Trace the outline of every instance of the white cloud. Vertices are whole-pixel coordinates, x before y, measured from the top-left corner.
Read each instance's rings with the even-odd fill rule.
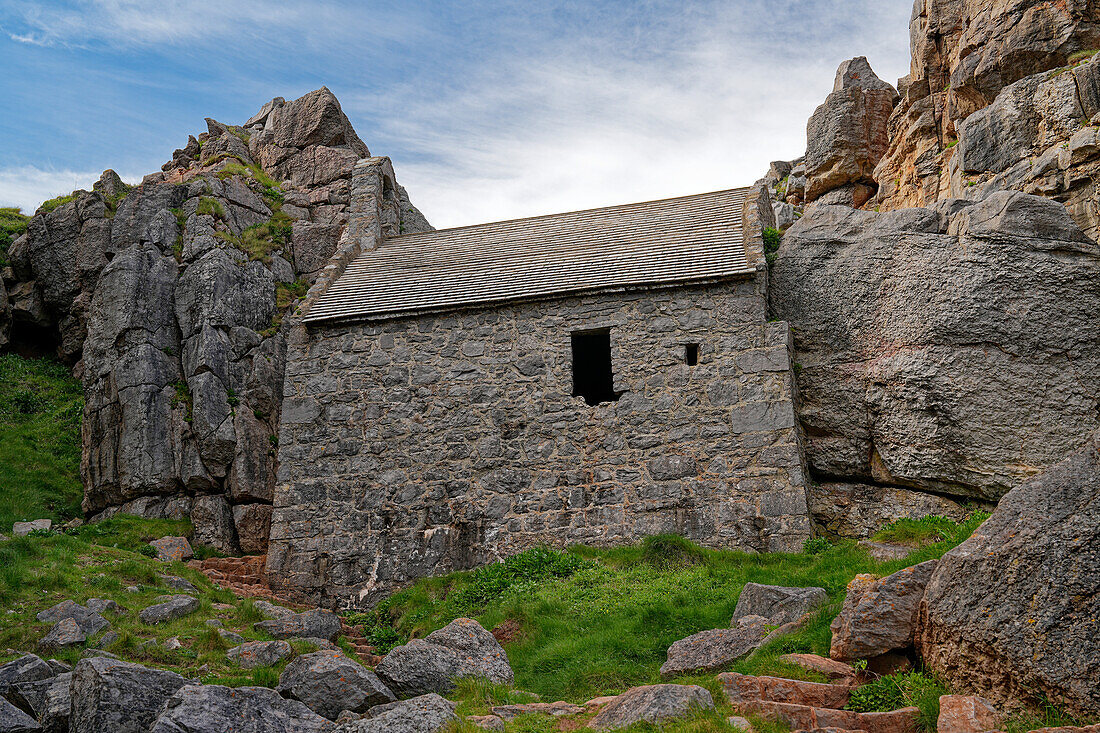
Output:
[[[805,150],[805,121],[830,90],[838,62],[866,52],[882,77],[892,82],[907,70],[906,9],[895,3],[885,11],[866,0],[872,20],[891,19],[893,32],[861,35],[857,24],[849,24],[841,34],[834,28],[814,28],[815,18],[805,18],[806,28],[824,38],[820,43],[799,36],[779,18],[751,12],[764,6],[752,0],[729,12],[702,13],[692,25],[671,37],[643,31],[638,43],[649,52],[637,53],[637,48],[613,49],[582,36],[499,64],[489,59],[462,84],[448,90],[398,89],[384,100],[375,95],[344,102],[349,112],[361,111],[375,119],[375,131],[361,130],[376,154],[387,154],[387,143],[413,153],[407,161],[394,155],[398,178],[434,226],[445,227],[749,185],[766,172],[769,160],[798,158]],[[818,12],[843,26],[833,9]],[[801,3],[787,2],[788,14]]]
[[[27,214],[33,213],[43,201],[81,189],[90,190],[94,182],[98,180],[102,172],[44,169],[33,166],[20,166],[18,167],[0,168],[0,206],[18,206]],[[141,176],[122,176],[128,183],[140,180]]]

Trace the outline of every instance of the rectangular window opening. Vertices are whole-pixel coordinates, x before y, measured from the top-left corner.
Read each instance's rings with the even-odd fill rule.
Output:
[[[614,391],[611,355],[610,333],[609,328],[597,331],[575,332],[571,334],[573,373],[573,396],[582,396],[588,405],[594,405],[605,402],[617,401],[620,395]]]
[[[685,344],[684,348],[685,350],[685,356],[684,356],[686,364],[690,366],[694,366],[698,364],[699,344]]]

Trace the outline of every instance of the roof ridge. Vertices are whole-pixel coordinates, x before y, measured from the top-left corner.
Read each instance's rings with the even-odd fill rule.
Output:
[[[485,222],[404,234],[385,238],[382,243],[391,241],[421,236],[454,232],[462,230],[504,224],[532,221],[564,216],[572,214],[582,214],[603,211],[612,211],[629,207],[640,206],[698,198],[720,194],[726,194],[742,191],[748,191],[752,187],[736,187],[671,197],[662,198],[581,209]]]

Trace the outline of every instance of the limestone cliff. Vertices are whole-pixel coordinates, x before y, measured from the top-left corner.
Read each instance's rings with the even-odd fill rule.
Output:
[[[25,234],[10,247],[11,269],[4,271],[15,338],[53,347],[84,382],[86,401],[83,428],[84,511],[95,517],[122,510],[153,517],[191,516],[198,540],[228,551],[261,552],[266,546],[274,485],[286,344],[284,318],[332,256],[348,218],[353,166],[369,153],[331,93],[323,88],[289,102],[276,98],[240,127],[207,120],[207,131],[189,140],[162,169],[131,189],[109,170],[94,187],[39,210]],[[430,228],[399,186],[390,191],[395,231],[418,231]]]

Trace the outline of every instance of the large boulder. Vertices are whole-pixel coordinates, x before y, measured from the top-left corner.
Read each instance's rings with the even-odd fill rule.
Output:
[[[41,727],[36,720],[4,699],[0,699],[0,730],[4,733],[28,733],[34,731],[42,731]]]
[[[738,600],[733,616],[734,621],[750,615],[760,616],[768,620],[769,624],[777,626],[798,621],[805,614],[815,609],[827,600],[825,588],[815,587],[789,587],[765,585],[749,582],[744,585]]]
[[[107,628],[110,624],[101,614],[91,608],[80,605],[71,600],[65,600],[48,609],[42,611],[36,614],[36,620],[43,622],[51,622],[56,623],[66,619],[72,619],[77,625],[82,633],[89,637]]]
[[[748,702],[762,700],[830,708],[843,708],[848,702],[852,686],[847,684],[828,684],[766,676],[755,676],[729,672],[720,674],[718,678],[729,701],[736,706]]]
[[[817,477],[909,487],[945,494],[993,500],[1083,443],[1082,433],[1100,426],[1100,401],[1088,385],[1100,377],[1100,248],[1083,234],[1060,203],[1007,190],[978,202],[947,200],[934,209],[910,209],[879,214],[842,207],[812,207],[785,235],[770,275],[770,317],[790,322],[794,335],[801,422],[806,432],[807,459]]]
[[[937,563],[935,559],[899,571],[882,579],[866,574],[857,575],[848,585],[848,591],[841,611],[831,624],[832,638],[830,655],[834,660],[847,661],[871,658],[913,645],[921,599]]]
[[[660,669],[661,676],[665,678],[686,674],[697,674],[721,669],[758,648],[763,642],[768,633],[768,620],[760,616],[746,616],[734,620],[731,628],[707,630],[697,633],[673,643],[668,649],[666,661]]]
[[[873,173],[876,165],[888,148],[887,124],[898,98],[897,90],[875,75],[864,56],[842,63],[837,72],[833,91],[812,115],[807,125],[807,148],[804,162],[807,179],[804,200],[811,202],[831,191],[854,184],[873,184]],[[869,187],[861,200],[845,201],[849,205],[860,206],[874,191]]]
[[[69,733],[146,733],[160,713],[163,706],[180,688],[191,683],[180,675],[106,657],[96,657],[81,660],[73,670],[70,691],[72,704]]]
[[[336,733],[437,733],[458,719],[455,713],[456,703],[447,700],[434,693],[430,693],[404,700],[377,706],[368,711],[363,719],[343,723],[335,729]]]
[[[0,665],[0,697],[7,697],[12,686],[18,683],[29,682],[49,679],[55,676],[54,670],[45,662],[35,654],[28,654],[19,658]]]
[[[497,683],[510,684],[515,680],[505,652],[492,634],[471,619],[460,618],[422,639],[415,639],[390,651],[374,670],[392,691],[399,695],[418,695],[432,692],[445,693],[454,689],[454,680],[463,677],[481,677]]]
[[[145,624],[157,624],[181,618],[198,610],[201,604],[198,599],[190,595],[177,594],[169,596],[160,596],[155,599],[156,603],[139,612],[139,617]]]
[[[260,687],[245,687],[231,688],[218,685],[195,685],[181,688],[167,702],[149,733],[223,733],[228,730],[237,733],[327,733],[335,728],[333,723],[317,715],[300,702],[285,699],[272,689]]]
[[[12,699],[23,708],[31,712],[45,733],[68,733],[71,706],[70,685],[72,676],[70,671],[53,678],[18,683],[13,686]]]
[[[279,679],[277,690],[286,697],[300,701],[316,713],[333,721],[343,711],[348,710],[354,713],[362,713],[376,705],[392,702],[397,698],[380,680],[377,675],[338,651],[318,651],[295,658],[284,670]]]
[[[1100,460],[1100,435],[1093,433],[1084,446],[1059,463],[1005,495],[991,517],[969,539],[944,555],[932,576],[921,604],[918,646],[927,667],[940,674],[955,692],[980,694],[997,702],[1017,705],[1048,700],[1081,717],[1100,716],[1100,620]]]
[[[293,650],[288,642],[283,640],[275,641],[256,641],[243,643],[228,650],[226,655],[228,660],[236,662],[242,668],[249,669],[274,665],[291,655]]]
[[[668,720],[684,716],[694,709],[711,709],[715,704],[710,693],[702,687],[691,685],[658,684],[631,688],[618,696],[598,713],[589,723],[590,728],[601,731],[622,728],[641,722],[657,725]]]

